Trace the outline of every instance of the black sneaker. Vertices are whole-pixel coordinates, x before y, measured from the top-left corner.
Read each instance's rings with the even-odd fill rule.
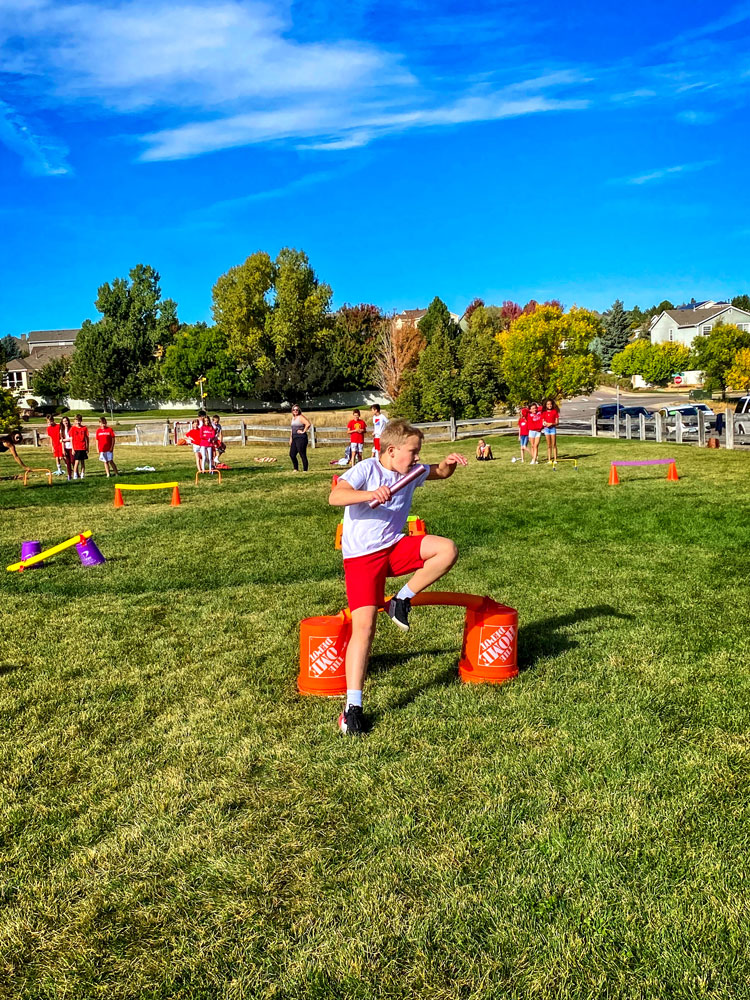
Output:
[[[401,629],[405,631],[409,631],[409,615],[411,607],[411,603],[409,598],[402,598],[394,597],[389,603],[386,610],[388,615],[394,623]]]
[[[342,733],[354,736],[363,736],[365,732],[365,727],[363,711],[360,706],[350,705],[340,716],[338,721],[339,727]]]

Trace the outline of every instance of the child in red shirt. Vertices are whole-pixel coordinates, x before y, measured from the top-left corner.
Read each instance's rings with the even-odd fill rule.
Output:
[[[99,460],[104,462],[106,475],[109,479],[111,469],[116,474],[120,474],[113,458],[113,452],[115,441],[115,433],[113,429],[108,426],[106,417],[103,416],[99,418],[99,427],[96,432],[96,439],[99,456]]]
[[[200,432],[200,447],[203,467],[202,471],[213,474],[213,460],[216,432],[208,416],[204,415],[201,419]]]
[[[546,439],[547,447],[548,461],[557,460],[557,446],[556,431],[559,420],[559,412],[553,400],[547,399],[542,410],[543,424],[543,429]]]
[[[63,448],[60,436],[60,425],[56,424],[53,415],[47,415],[47,436],[50,442],[56,463],[56,470],[54,475],[62,475],[61,461],[63,458]]]
[[[529,407],[521,407],[518,423],[519,435],[519,440],[521,455],[521,462],[525,463],[525,454],[529,449]]]
[[[84,479],[85,469],[85,463],[88,458],[89,442],[89,435],[88,428],[82,423],[82,414],[77,414],[75,418],[75,422],[71,428],[70,433],[73,451],[73,457],[74,461],[73,470],[73,479]]]
[[[185,434],[185,438],[192,444],[196,463],[197,472],[203,472],[202,456],[201,449],[201,432],[198,419],[191,420],[191,428]]]
[[[543,426],[543,418],[540,406],[536,403],[532,403],[530,407],[530,411],[528,419],[529,427],[529,435],[531,455],[531,460],[530,464],[538,464],[537,454]]]
[[[349,421],[347,428],[350,433],[351,457],[351,465],[354,466],[357,462],[362,460],[363,454],[364,436],[366,429],[366,424],[361,418],[360,410],[356,409],[353,412],[353,419]]]

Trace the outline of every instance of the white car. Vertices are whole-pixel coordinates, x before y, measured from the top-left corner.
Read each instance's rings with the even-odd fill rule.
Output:
[[[675,407],[663,408],[659,411],[668,417],[667,431],[674,434],[676,426],[675,414],[679,412],[682,422],[683,434],[697,434],[698,426],[697,410],[703,411],[705,415],[705,424],[706,430],[714,429],[716,425],[716,415],[704,402],[687,405],[682,405]]]
[[[734,410],[735,415],[744,415],[746,419],[735,423],[735,434],[750,434],[750,396],[743,396],[738,401]]]

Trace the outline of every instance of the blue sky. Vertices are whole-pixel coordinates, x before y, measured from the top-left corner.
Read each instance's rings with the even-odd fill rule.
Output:
[[[0,0],[0,336],[34,329],[74,327],[94,314],[96,287],[143,261],[161,272],[163,293],[177,300],[183,321],[209,320],[211,287],[218,275],[259,248],[274,254],[285,244],[306,250],[319,276],[334,287],[334,304],[366,301],[389,310],[423,306],[437,293],[458,313],[477,295],[489,302],[550,298],[604,310],[616,297],[645,306],[664,299],[723,297],[748,290],[747,126],[750,89],[750,4],[634,0],[611,9],[578,0],[383,2],[312,0],[288,3],[132,0]]]

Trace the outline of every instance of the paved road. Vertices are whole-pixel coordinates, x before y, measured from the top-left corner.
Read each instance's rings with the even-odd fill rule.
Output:
[[[590,419],[598,406],[616,402],[616,390],[608,387],[600,387],[588,396],[580,396],[563,402],[561,406],[561,416],[571,419]],[[620,405],[641,405],[652,411],[664,406],[684,405],[689,403],[687,390],[680,392],[624,392],[620,390]]]

